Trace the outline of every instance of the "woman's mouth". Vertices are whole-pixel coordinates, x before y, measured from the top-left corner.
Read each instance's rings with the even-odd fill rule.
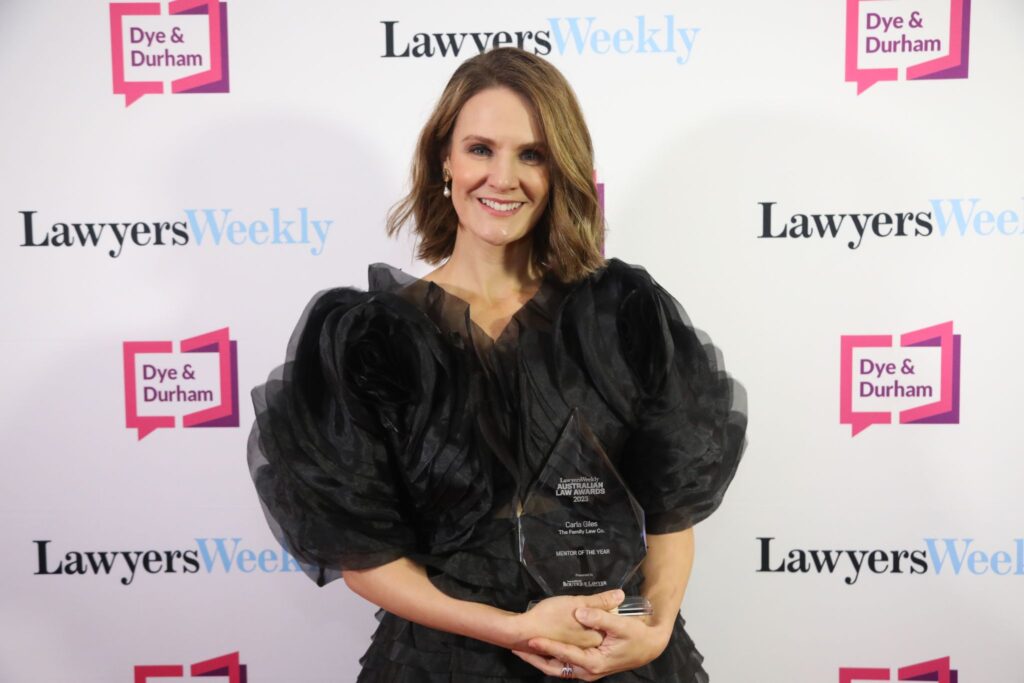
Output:
[[[514,201],[504,202],[486,198],[478,198],[479,203],[483,205],[489,212],[495,215],[507,216],[516,212],[525,202]]]

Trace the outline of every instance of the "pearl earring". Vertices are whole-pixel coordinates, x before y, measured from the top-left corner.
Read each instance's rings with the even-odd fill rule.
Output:
[[[452,193],[451,190],[451,177],[450,173],[446,167],[443,171],[444,179],[443,197],[450,198]]]

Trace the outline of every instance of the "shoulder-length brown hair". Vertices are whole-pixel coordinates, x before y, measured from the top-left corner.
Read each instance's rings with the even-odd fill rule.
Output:
[[[411,220],[419,241],[418,257],[434,265],[452,254],[459,221],[451,201],[443,196],[442,164],[449,151],[455,122],[466,101],[483,90],[494,87],[506,87],[524,97],[532,107],[545,149],[550,181],[549,203],[532,231],[534,267],[550,271],[566,283],[579,280],[603,265],[604,220],[593,179],[593,146],[582,112],[571,86],[554,66],[537,56],[517,48],[499,48],[481,54],[462,63],[452,76],[421,133],[412,165],[410,193],[390,209],[387,219],[387,234],[393,236]]]

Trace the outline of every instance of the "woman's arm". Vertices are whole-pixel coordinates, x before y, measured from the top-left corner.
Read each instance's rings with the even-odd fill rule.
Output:
[[[648,536],[648,554],[642,566],[645,579],[641,592],[651,601],[654,611],[647,624],[662,635],[664,642],[657,654],[661,652],[667,644],[679,612],[692,569],[695,548],[693,528],[678,532]]]
[[[692,528],[678,532],[648,536],[648,553],[642,566],[645,577],[642,592],[652,603],[654,614],[646,619],[630,616],[621,616],[586,608],[576,609],[576,616],[582,625],[604,632],[606,637],[598,647],[584,648],[544,637],[530,639],[528,643],[532,649],[544,655],[516,651],[518,655],[549,676],[560,676],[564,662],[571,664],[576,668],[575,676],[582,680],[596,680],[609,674],[630,670],[647,663],[659,656],[668,644],[681,604],[690,575],[694,553],[694,537]]]
[[[535,637],[548,638],[582,647],[594,647],[602,641],[601,634],[582,625],[574,616],[575,610],[586,607],[598,611],[613,609],[622,599],[622,591],[609,591],[592,596],[565,596],[546,599],[526,613],[514,613],[484,604],[452,598],[435,587],[430,581],[423,567],[406,558],[366,570],[347,570],[343,572],[344,581],[355,593],[391,613],[424,626],[480,640],[509,649],[529,649],[528,641]]]

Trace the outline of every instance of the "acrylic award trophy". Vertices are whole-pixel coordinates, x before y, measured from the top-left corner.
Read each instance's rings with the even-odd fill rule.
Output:
[[[622,587],[635,574],[646,554],[644,513],[578,410],[574,408],[540,473],[527,492],[518,519],[519,561],[547,595],[587,595]],[[627,596],[616,612],[623,615],[647,615],[652,613],[651,603],[643,596]]]

